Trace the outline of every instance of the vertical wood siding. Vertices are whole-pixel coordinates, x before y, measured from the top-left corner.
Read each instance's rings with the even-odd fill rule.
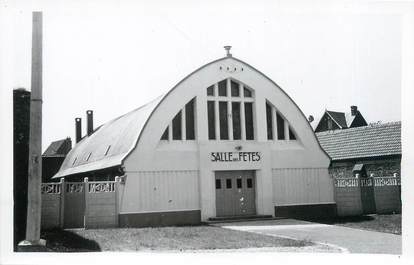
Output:
[[[144,171],[127,173],[128,177],[125,187],[122,205],[122,212],[147,212],[168,211],[191,210],[200,209],[199,196],[199,188],[198,171],[194,170],[186,170],[184,171]]]
[[[334,203],[333,190],[333,181],[328,172],[328,168],[283,168],[281,169],[272,169],[273,193],[273,204],[278,205],[313,204],[326,203]]]

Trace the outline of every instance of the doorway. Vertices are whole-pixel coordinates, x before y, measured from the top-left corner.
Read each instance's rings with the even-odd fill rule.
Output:
[[[247,170],[245,171],[216,171],[215,174],[216,204],[216,213],[217,217],[232,216],[237,216],[256,215],[255,187],[256,187],[255,171],[251,170]]]

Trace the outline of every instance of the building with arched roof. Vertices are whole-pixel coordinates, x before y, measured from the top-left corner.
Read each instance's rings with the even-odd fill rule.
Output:
[[[228,53],[226,57],[210,62],[188,75],[166,94],[141,107],[102,125],[81,139],[68,154],[60,170],[53,178],[74,179],[87,176],[91,179],[112,178],[116,175],[122,175],[124,187],[118,203],[120,226],[133,226],[194,224],[214,218],[241,216],[258,216],[262,215],[279,216],[316,215],[335,212],[333,183],[328,171],[330,159],[321,147],[308,121],[297,105],[275,82],[253,67]]]

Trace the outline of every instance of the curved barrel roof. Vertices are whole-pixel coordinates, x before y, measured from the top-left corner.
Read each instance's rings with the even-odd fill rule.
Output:
[[[69,175],[101,169],[121,165],[123,159],[133,148],[147,120],[152,112],[164,96],[164,95],[157,98],[149,103],[121,116],[114,119],[97,128],[91,135],[85,137],[79,142],[75,146],[68,154],[57,174],[52,178],[57,178]]]

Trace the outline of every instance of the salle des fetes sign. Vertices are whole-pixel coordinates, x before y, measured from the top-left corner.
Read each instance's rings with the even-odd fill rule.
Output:
[[[211,152],[211,161],[214,162],[257,162],[261,160],[261,153],[259,152]]]

